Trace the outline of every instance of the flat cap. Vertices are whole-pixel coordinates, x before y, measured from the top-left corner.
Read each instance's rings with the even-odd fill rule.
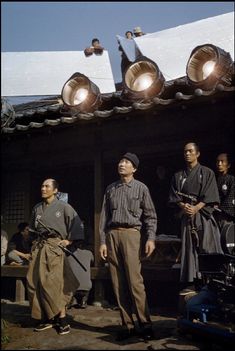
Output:
[[[127,159],[132,162],[132,163],[136,169],[138,168],[139,164],[139,160],[136,154],[128,152],[126,153],[121,157]]]

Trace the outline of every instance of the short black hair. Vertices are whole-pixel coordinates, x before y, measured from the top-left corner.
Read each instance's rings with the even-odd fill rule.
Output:
[[[23,222],[19,223],[17,227],[19,231],[20,232],[24,230],[28,225],[29,227],[29,223],[27,222]]]
[[[126,33],[131,33],[132,37],[133,35],[132,31],[129,30],[125,32],[125,36],[128,34]]]
[[[232,161],[231,156],[228,152],[222,152],[218,154],[217,157],[217,159],[219,155],[223,155],[222,154],[226,156],[228,163],[229,164],[231,164]]]
[[[58,182],[54,179],[52,179],[53,190],[54,189],[59,189],[59,185]]]
[[[198,144],[194,142],[190,141],[188,143],[187,141],[184,145],[184,147],[188,144],[192,144],[197,152],[200,152],[200,149]]]
[[[92,38],[92,44],[97,41],[99,42],[99,39],[98,38],[94,38],[93,40]]]

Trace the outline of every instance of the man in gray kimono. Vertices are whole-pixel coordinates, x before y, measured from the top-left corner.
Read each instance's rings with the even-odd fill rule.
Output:
[[[180,279],[186,286],[191,283],[195,282],[195,279],[200,279],[200,274],[198,264],[198,253],[223,253],[220,241],[220,232],[213,215],[214,210],[214,206],[219,204],[220,200],[215,176],[213,171],[207,167],[201,165],[198,161],[200,155],[199,146],[191,141],[184,146],[184,157],[186,164],[185,168],[175,173],[171,181],[169,197],[169,203],[175,205],[180,209],[181,223],[181,238],[182,242],[181,261],[181,272]]]
[[[73,293],[75,292],[79,285],[68,263],[67,257],[61,247],[65,247],[71,244],[75,240],[84,239],[84,234],[82,221],[76,212],[69,204],[59,200],[56,196],[58,189],[58,183],[53,179],[46,179],[41,186],[41,194],[43,201],[39,203],[33,208],[30,226],[31,230],[38,232],[38,238],[33,244],[27,277],[27,286],[32,318],[41,320],[41,324],[34,331],[42,331],[57,325],[60,336],[70,332],[70,327],[66,319],[66,306],[69,302]]]

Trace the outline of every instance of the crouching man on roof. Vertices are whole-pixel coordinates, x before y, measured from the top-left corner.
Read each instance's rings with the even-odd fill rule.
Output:
[[[60,246],[68,246],[75,240],[84,239],[84,234],[82,221],[76,212],[69,204],[57,199],[58,185],[57,181],[53,179],[47,179],[42,183],[41,190],[41,196],[43,201],[39,203],[33,208],[31,220],[30,224],[30,228],[38,233],[38,237],[33,246],[27,276],[27,288],[32,318],[40,320],[40,324],[34,330],[39,332],[50,328],[56,326],[60,335],[68,334],[70,331],[70,327],[66,319],[66,306],[71,299],[71,297],[78,287],[78,282],[69,265],[67,257]]]

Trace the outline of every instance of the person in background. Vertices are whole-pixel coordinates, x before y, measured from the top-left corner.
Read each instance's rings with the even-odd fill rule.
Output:
[[[78,286],[77,280],[73,273],[63,248],[67,249],[68,246],[72,244],[74,240],[84,239],[84,231],[83,224],[79,216],[72,206],[64,201],[57,200],[58,186],[56,179],[45,179],[41,186],[41,192],[42,202],[38,203],[33,209],[30,224],[30,229],[36,232],[38,236],[32,247],[31,255],[28,272],[26,277],[28,294],[32,318],[41,321],[39,325],[34,330],[37,332],[41,332],[54,326],[58,328],[58,333],[63,336],[71,331],[66,316],[66,308]]]
[[[217,183],[219,191],[220,200],[220,204],[218,208],[218,212],[216,212],[216,218],[221,230],[222,230],[227,223],[235,222],[235,177],[229,173],[230,168],[231,164],[228,153],[222,153],[217,156],[216,162],[217,174]]]
[[[88,48],[85,49],[84,52],[86,56],[91,56],[93,54],[100,55],[102,54],[104,49],[100,44],[100,42],[98,38],[94,38],[93,40],[92,38],[92,45]]]
[[[223,253],[220,240],[220,231],[213,215],[215,209],[214,207],[219,204],[220,200],[214,172],[207,167],[201,165],[198,160],[200,153],[198,145],[193,142],[189,142],[184,147],[185,168],[175,173],[171,181],[169,196],[169,204],[177,207],[180,212],[181,220],[181,238],[182,242],[181,249],[181,264],[180,281],[187,287],[181,293],[181,295],[189,293],[195,289],[195,285],[202,279],[199,271],[198,256],[199,253]]]
[[[76,307],[84,309],[87,307],[87,303],[89,296],[90,291],[92,287],[91,274],[91,266],[94,261],[94,257],[93,252],[87,249],[84,241],[80,240],[80,241],[74,244],[74,249],[70,248],[71,252],[72,250],[78,259],[86,269],[86,272],[74,259],[73,261],[71,257],[71,267],[73,271],[75,276],[77,276],[77,280],[79,281],[79,287],[76,291],[69,305],[69,308]]]
[[[145,32],[144,34],[141,28],[142,27],[137,26],[139,27],[135,27],[133,30],[133,31],[135,37],[139,37],[145,35]]]
[[[121,45],[120,44],[118,48],[120,52],[121,50],[121,68],[122,76],[124,76],[125,71],[127,68],[131,63],[125,53]],[[126,39],[131,40],[133,39],[133,33],[130,31],[126,31],[125,35]]]
[[[14,234],[9,242],[8,249],[8,256],[7,254],[8,261],[10,265],[27,265],[29,262],[30,255],[33,239],[32,235],[29,232],[29,224],[26,222],[22,222],[18,224],[18,232]]]
[[[8,235],[6,231],[1,228],[1,266],[5,264],[6,262],[6,255],[8,247]],[[3,216],[1,216],[1,226],[3,223]]]
[[[126,39],[133,39],[133,33],[130,31],[126,31],[125,35]]]
[[[128,152],[121,157],[118,166],[118,171],[120,179],[107,187],[104,196],[101,214],[100,225],[100,254],[102,259],[108,262],[114,291],[120,312],[122,323],[122,327],[117,336],[117,340],[124,340],[137,334],[132,313],[136,314],[139,329],[138,334],[142,336],[145,340],[149,340],[154,337],[152,327],[143,278],[141,272],[141,263],[140,259],[141,251],[141,229],[143,224],[145,225],[147,240],[145,246],[145,254],[149,257],[153,252],[155,248],[157,221],[157,215],[147,186],[138,180],[134,179],[134,175],[139,165],[139,159],[135,154]]]
[[[203,310],[203,306],[205,309],[205,305],[211,305],[208,307],[215,307],[217,310],[219,306],[219,294],[217,290],[218,290],[214,283],[210,280],[206,285],[202,286],[201,289],[193,294],[186,295],[185,298],[184,305],[182,309],[182,315],[188,318],[188,315],[190,311],[197,309],[198,312]]]

